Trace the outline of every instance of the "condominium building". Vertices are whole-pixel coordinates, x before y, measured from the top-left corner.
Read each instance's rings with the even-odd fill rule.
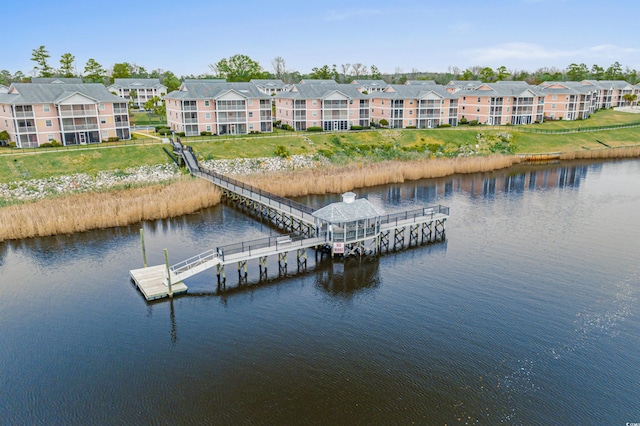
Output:
[[[377,123],[384,119],[391,128],[404,128],[408,127],[425,128],[434,128],[444,124],[455,126],[458,122],[458,95],[449,93],[443,85],[427,84],[390,85],[382,92],[373,94],[371,102],[371,113],[373,121]]]
[[[282,80],[278,79],[252,79],[251,83],[255,84],[258,89],[263,93],[272,96],[280,92],[286,91],[290,86],[289,84],[285,84]]]
[[[209,132],[213,134],[242,134],[272,131],[272,121],[271,96],[262,92],[252,83],[229,83],[218,80],[188,80],[182,83],[179,89],[168,94],[164,97],[168,124],[173,131],[189,136]]]
[[[283,124],[289,125],[295,130],[305,130],[311,127],[321,127],[324,131],[339,130],[347,130],[354,126],[368,127],[370,123],[370,103],[371,95],[364,94],[359,91],[357,85],[351,84],[339,84],[332,80],[305,80],[299,84],[293,85],[289,91],[275,94],[275,118]]]
[[[590,85],[586,85],[579,82],[545,82],[537,86],[541,92],[545,95],[545,100],[544,115],[546,119],[561,119],[566,120],[587,119],[597,108],[596,102],[598,90],[594,87]]]
[[[132,103],[133,107],[144,107],[145,103],[155,97],[161,99],[167,92],[167,87],[160,83],[160,80],[156,78],[115,78],[113,84],[108,87],[108,90]]]
[[[130,139],[130,129],[127,103],[121,98],[110,93],[104,85],[95,83],[88,84],[57,83],[53,82],[44,84],[34,83],[13,83],[9,88],[7,93],[0,93],[0,131],[6,130],[18,147],[35,147],[53,140],[69,145],[103,142],[111,138]]]
[[[523,124],[530,124],[537,121],[543,122],[545,96],[538,88],[529,85],[525,82],[513,81],[495,83],[483,83],[474,89],[470,90],[462,90],[456,93],[459,98],[459,116],[469,121],[476,121],[481,124],[496,125],[512,124],[516,125]]]
[[[623,80],[584,80],[580,83],[596,88],[597,92],[595,104],[596,104],[596,109],[609,108],[628,105],[628,102],[624,100],[623,96],[627,94],[634,94],[634,86]]]

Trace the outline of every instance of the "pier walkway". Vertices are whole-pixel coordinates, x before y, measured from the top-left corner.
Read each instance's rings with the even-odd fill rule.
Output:
[[[248,274],[247,262],[258,260],[260,280],[267,279],[269,256],[277,256],[278,272],[286,274],[289,253],[294,253],[298,270],[307,268],[307,249],[314,249],[317,261],[325,255],[345,257],[370,255],[399,250],[409,247],[445,240],[445,224],[449,214],[449,207],[438,205],[383,215],[365,199],[355,200],[355,193],[343,194],[343,203],[334,203],[319,210],[267,192],[201,167],[191,148],[178,142],[172,142],[174,151],[193,175],[206,179],[222,189],[224,195],[241,207],[248,207],[254,214],[267,219],[286,234],[220,246],[206,251],[172,266],[160,265],[131,270],[129,275],[148,301],[186,292],[187,288],[183,281],[205,270],[216,268],[218,287],[227,285],[225,267],[237,265],[238,280],[240,284],[246,283]],[[338,211],[339,220],[327,219],[327,214],[331,215]]]

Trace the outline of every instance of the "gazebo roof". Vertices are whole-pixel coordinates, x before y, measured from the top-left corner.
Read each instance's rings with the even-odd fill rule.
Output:
[[[370,203],[367,199],[355,199],[355,193],[348,192],[343,195],[343,201],[330,204],[314,212],[313,216],[323,221],[330,223],[344,223],[379,217],[384,213]]]

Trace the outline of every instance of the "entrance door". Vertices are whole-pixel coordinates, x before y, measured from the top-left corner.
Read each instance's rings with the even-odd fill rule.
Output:
[[[339,121],[334,121],[333,124],[333,129],[331,130],[339,130]]]
[[[85,133],[80,133],[78,134],[79,138],[79,143],[82,144],[86,144],[86,137]]]
[[[235,135],[236,133],[236,128],[235,124],[230,124],[229,127],[229,134],[231,134]]]

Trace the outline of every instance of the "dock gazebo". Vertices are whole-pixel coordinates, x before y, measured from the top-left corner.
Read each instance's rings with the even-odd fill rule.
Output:
[[[342,193],[342,201],[330,204],[316,211],[312,214],[316,221],[316,227],[326,232],[326,243],[331,246],[332,254],[340,254],[346,256],[353,254],[363,254],[369,251],[377,252],[378,241],[380,234],[380,218],[383,212],[364,198],[356,199],[356,194],[352,192]]]

